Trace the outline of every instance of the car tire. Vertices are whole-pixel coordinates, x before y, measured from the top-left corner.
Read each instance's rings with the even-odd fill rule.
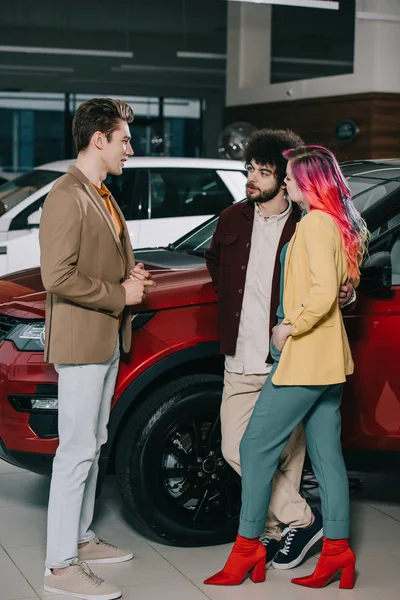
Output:
[[[118,486],[128,509],[128,519],[136,530],[152,540],[178,546],[201,546],[225,543],[233,540],[237,532],[240,507],[240,479],[223,458],[221,452],[221,438],[219,417],[223,380],[219,375],[202,374],[186,376],[164,385],[155,391],[132,413],[123,430],[117,445],[116,458],[116,470]]]

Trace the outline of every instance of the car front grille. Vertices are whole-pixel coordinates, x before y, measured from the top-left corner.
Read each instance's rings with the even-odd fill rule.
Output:
[[[10,332],[17,325],[22,321],[18,318],[12,317],[8,315],[0,313],[0,341],[2,341]]]

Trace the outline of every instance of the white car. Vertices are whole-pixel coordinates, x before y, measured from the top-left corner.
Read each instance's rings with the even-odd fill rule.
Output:
[[[105,182],[122,210],[127,221],[133,248],[164,246],[180,237],[231,204],[241,200],[245,195],[246,174],[242,163],[238,161],[188,158],[139,157],[127,159],[122,176],[109,176]],[[55,181],[66,172],[72,161],[60,161],[41,166],[5,184],[0,187],[0,275],[40,265],[38,230],[43,203]]]
[[[4,184],[17,177],[17,176],[21,174],[16,172],[10,171],[6,171],[0,170],[0,186]]]

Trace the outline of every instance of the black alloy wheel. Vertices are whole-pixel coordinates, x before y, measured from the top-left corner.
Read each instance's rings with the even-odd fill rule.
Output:
[[[197,546],[223,543],[233,540],[237,531],[240,508],[240,479],[221,455],[221,436],[219,416],[223,379],[215,375],[189,375],[167,384],[156,391],[131,415],[118,442],[116,468],[119,488],[128,508],[131,522],[140,532],[154,540],[181,546]]]

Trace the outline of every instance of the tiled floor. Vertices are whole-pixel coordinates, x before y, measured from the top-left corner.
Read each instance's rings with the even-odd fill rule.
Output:
[[[148,542],[133,531],[123,520],[122,505],[112,476],[108,478],[97,506],[95,528],[98,534],[112,542],[134,550],[136,560],[119,565],[97,566],[95,571],[103,577],[121,586],[125,600],[271,600],[308,600],[314,596],[320,600],[342,598],[346,600],[397,600],[400,596],[400,483],[398,473],[365,476],[363,488],[352,496],[352,543],[358,558],[357,569],[358,575],[356,588],[352,591],[339,591],[337,582],[319,591],[292,586],[289,579],[295,574],[300,576],[311,572],[316,562],[316,556],[310,556],[305,564],[293,571],[269,570],[265,584],[255,585],[249,581],[238,587],[228,588],[204,586],[202,580],[222,567],[231,545],[206,548],[181,549]],[[48,595],[42,589],[43,564],[45,549],[45,522],[49,483],[47,479],[10,466],[0,460],[0,600],[56,600],[61,597]]]

